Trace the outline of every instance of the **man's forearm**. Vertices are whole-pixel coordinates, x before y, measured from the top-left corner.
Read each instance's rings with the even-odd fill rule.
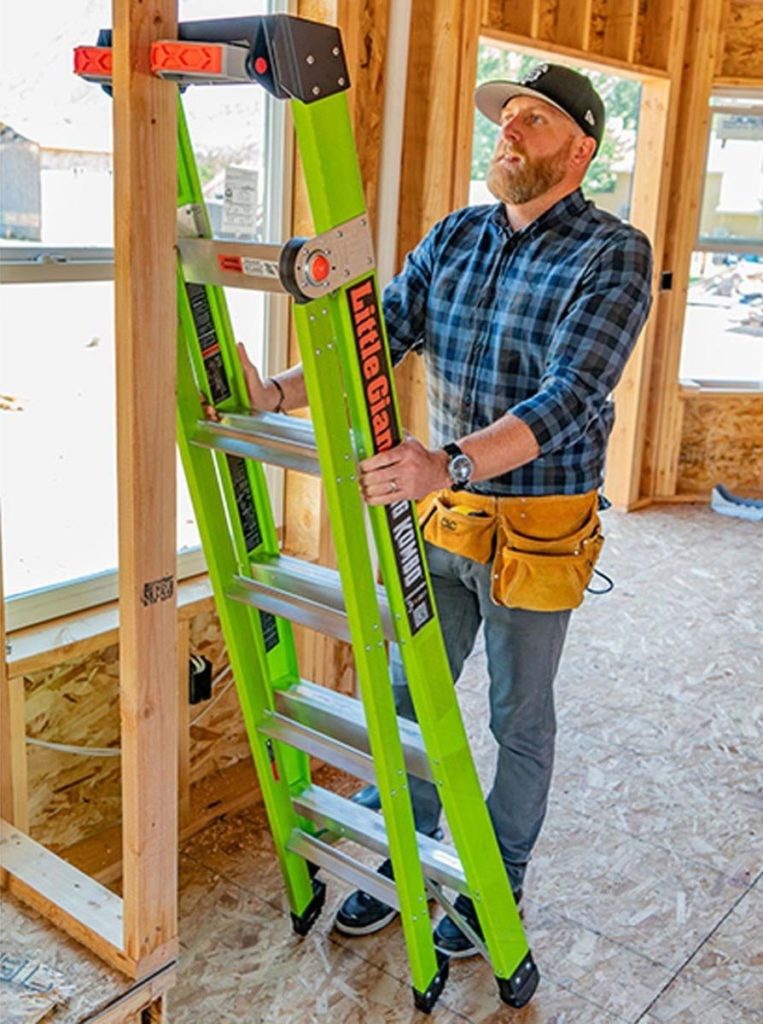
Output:
[[[372,505],[389,504],[402,499],[418,499],[437,489],[449,487],[448,457],[443,449],[428,450],[417,439],[410,437],[397,446],[363,461],[360,465],[360,480],[365,499]],[[472,479],[478,481],[501,475],[535,459],[540,451],[532,430],[522,421],[510,413],[489,426],[466,437],[454,439],[474,462],[475,470]]]
[[[502,475],[534,460],[540,453],[538,443],[532,430],[522,420],[508,413],[488,426],[462,439],[455,439],[464,452],[469,456],[474,464],[473,481],[481,481]]]
[[[281,407],[282,411],[288,411],[305,407],[307,403],[307,397],[302,366],[298,364],[268,379],[267,387],[273,391],[274,402],[273,407],[274,409],[277,405],[281,395],[271,381],[277,380],[283,391],[284,398]]]

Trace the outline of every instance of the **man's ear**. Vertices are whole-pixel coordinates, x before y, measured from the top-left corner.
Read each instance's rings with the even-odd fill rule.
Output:
[[[582,133],[576,140],[572,152],[572,159],[574,166],[581,168],[587,168],[593,158],[596,147],[596,141],[590,136]]]

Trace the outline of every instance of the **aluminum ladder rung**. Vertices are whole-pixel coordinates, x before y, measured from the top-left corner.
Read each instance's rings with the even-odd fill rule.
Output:
[[[198,421],[192,440],[195,445],[313,475],[319,475],[320,471],[313,428],[308,420],[271,413],[223,413],[219,422],[204,420]]]
[[[388,905],[399,910],[399,902],[395,883],[350,856],[342,850],[336,849],[320,839],[295,828],[286,844],[287,850],[345,880],[355,888],[362,889]]]
[[[290,556],[280,555],[258,562],[251,562],[251,577],[236,575],[226,591],[228,597],[315,630],[346,641],[351,639],[340,577],[337,571]],[[377,600],[380,606],[383,638],[394,641],[395,634],[385,592],[380,585],[376,585]]]
[[[283,246],[270,243],[251,243],[236,241],[225,241],[201,237],[179,237],[177,243],[184,278],[187,282],[281,293],[286,290],[279,277],[279,260]]]
[[[353,841],[384,856],[389,856],[389,848],[383,816],[316,785],[310,785],[292,800],[298,813],[333,834]],[[470,893],[460,859],[454,849],[417,831],[416,837],[423,873],[426,879],[467,895]]]
[[[369,783],[376,783],[376,776],[372,758],[368,754],[337,739],[276,712],[268,714],[258,728],[260,733],[296,748],[308,754],[319,758]]]
[[[366,727],[365,712],[361,701],[349,696],[309,682],[302,680],[287,689],[274,691],[275,709],[285,718],[309,728],[361,753],[370,755],[370,746]],[[417,777],[430,781],[434,780],[419,727],[415,722],[399,717],[397,721],[406,764],[408,771]]]

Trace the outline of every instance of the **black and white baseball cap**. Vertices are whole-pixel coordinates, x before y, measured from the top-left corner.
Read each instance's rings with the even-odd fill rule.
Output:
[[[475,103],[478,109],[493,122],[500,124],[502,109],[509,100],[516,96],[538,96],[568,115],[585,133],[595,139],[598,149],[603,135],[605,123],[605,108],[601,98],[588,77],[562,65],[542,63],[530,71],[521,82],[491,81],[480,85],[475,92]]]

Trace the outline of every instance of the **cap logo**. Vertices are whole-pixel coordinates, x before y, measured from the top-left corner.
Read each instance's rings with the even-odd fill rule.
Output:
[[[594,126],[596,123],[594,115],[590,109],[585,112],[584,118],[589,125]]]
[[[545,74],[549,69],[547,62],[539,65],[528,73],[523,80],[523,84],[532,84]]]

